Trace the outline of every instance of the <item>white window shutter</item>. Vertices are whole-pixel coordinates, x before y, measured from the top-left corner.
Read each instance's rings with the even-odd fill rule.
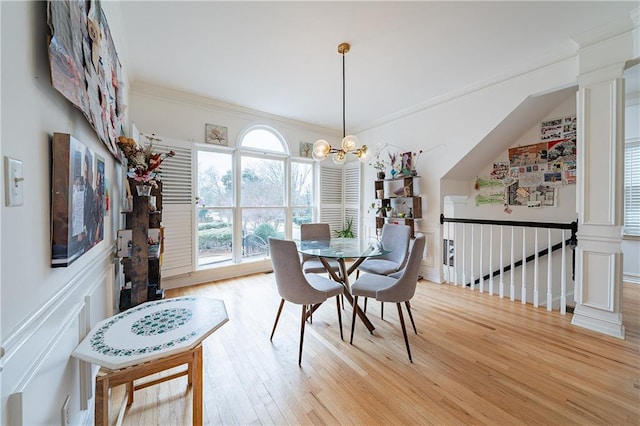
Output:
[[[627,141],[625,149],[625,172],[624,185],[625,189],[624,202],[624,233],[627,235],[640,235],[640,140]]]
[[[358,162],[351,162],[346,165],[344,171],[344,215],[345,221],[348,217],[353,220],[352,225],[352,229],[355,237],[358,237],[360,226],[360,164],[359,160]]]
[[[164,251],[162,267],[162,277],[169,277],[194,271],[194,245],[195,239],[193,233],[194,196],[192,192],[193,184],[192,151],[190,143],[176,141],[168,142],[164,140],[160,143],[155,145],[157,152],[168,152],[173,149],[175,156],[167,159],[163,162],[160,168],[161,179],[163,184],[162,198],[163,202],[162,221],[164,229]]]
[[[324,165],[320,165],[320,206],[319,204],[320,213],[319,222],[329,223],[332,233],[343,229],[346,219],[349,218],[353,220],[352,225],[354,236],[358,236],[360,220],[360,166],[359,162],[351,162],[340,168]]]

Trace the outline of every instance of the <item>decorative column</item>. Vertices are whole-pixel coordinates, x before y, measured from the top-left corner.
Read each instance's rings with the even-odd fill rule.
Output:
[[[583,35],[577,42],[580,46],[577,109],[577,180],[578,244],[576,250],[575,300],[576,304],[572,324],[620,338],[625,336],[621,307],[622,277],[622,254],[621,249],[623,217],[624,96],[624,81],[622,77],[627,61],[639,55],[634,50],[632,25],[623,28],[618,24],[617,28],[598,29],[598,41],[594,41],[594,34]]]

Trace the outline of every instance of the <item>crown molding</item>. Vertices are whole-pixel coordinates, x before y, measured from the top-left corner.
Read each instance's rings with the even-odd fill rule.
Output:
[[[579,47],[581,49],[611,38],[631,31],[638,26],[639,14],[640,8],[636,8],[628,15],[587,31],[575,35],[571,38]]]
[[[276,122],[329,136],[342,136],[341,132],[331,128],[324,127],[301,121],[292,119],[241,106],[234,104],[228,103],[204,96],[167,87],[141,81],[136,81],[130,87],[130,93],[137,94],[156,99],[179,104],[206,109],[206,110],[217,109],[234,114],[245,116],[250,116],[252,120],[258,117],[274,122]]]

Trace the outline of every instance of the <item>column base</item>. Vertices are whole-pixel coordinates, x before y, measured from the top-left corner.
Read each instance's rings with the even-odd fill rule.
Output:
[[[571,324],[621,339],[625,339],[625,328],[622,322],[622,314],[616,313],[605,312],[582,305],[576,305],[571,323]]]

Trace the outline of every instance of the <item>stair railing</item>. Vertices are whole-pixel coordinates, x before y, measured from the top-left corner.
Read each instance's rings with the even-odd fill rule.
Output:
[[[540,292],[546,292],[546,309],[552,311],[555,299],[563,316],[567,311],[567,248],[573,249],[577,244],[577,221],[566,223],[537,222],[473,219],[447,218],[441,215],[440,220],[443,238],[443,264],[445,280],[456,285],[468,286],[474,291],[477,285],[480,292],[485,292],[486,287],[490,296],[496,293],[494,277],[498,277],[497,293],[501,299],[508,292],[511,301],[518,299],[525,305],[530,294],[534,308],[540,306]],[[546,230],[546,248],[540,249],[539,230]],[[572,249],[571,266],[571,279],[574,280],[575,251]],[[560,250],[560,263],[554,267],[553,252]],[[527,243],[527,229],[533,228],[533,242]],[[544,262],[546,258],[546,274],[540,272],[540,264]],[[521,245],[521,257],[517,259],[516,244]],[[517,288],[518,275],[515,268],[520,268],[520,286]],[[554,280],[559,278],[560,288],[555,288]],[[533,262],[533,274],[526,266]],[[498,256],[497,262],[493,254]]]

